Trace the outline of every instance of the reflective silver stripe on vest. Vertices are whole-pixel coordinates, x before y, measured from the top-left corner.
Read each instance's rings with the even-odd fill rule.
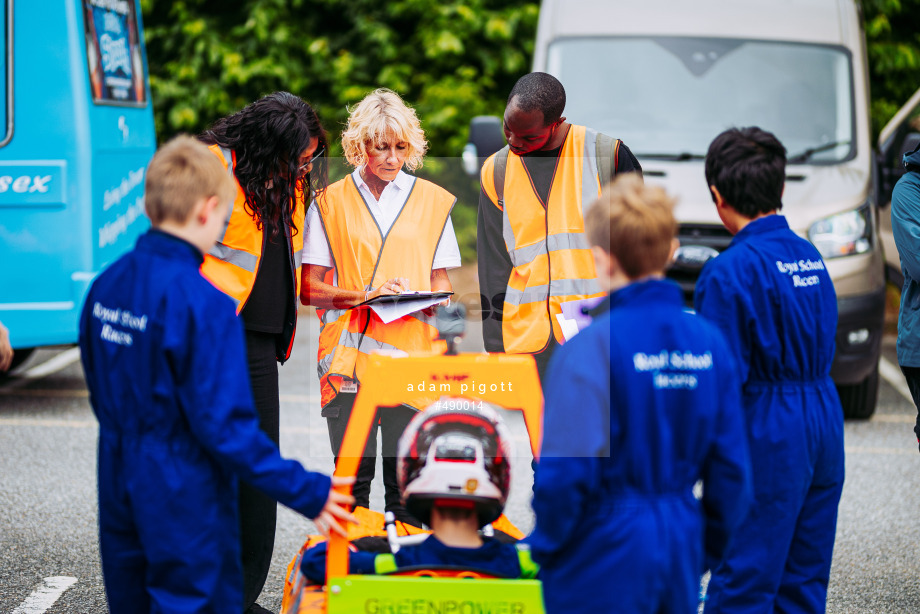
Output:
[[[317,370],[320,379],[327,373],[331,365],[335,351],[331,351],[318,362]]]
[[[546,301],[549,296],[559,297],[596,294],[601,291],[596,279],[561,279],[552,281],[548,288],[546,284],[529,287],[522,291],[514,289],[509,287],[506,292],[505,302],[512,305],[521,305],[529,303],[537,303]]]
[[[598,166],[596,158],[596,145],[598,133],[590,128],[586,128],[585,141],[583,156],[582,181],[582,204],[583,212],[597,197],[599,188],[598,183]]]
[[[255,273],[258,260],[256,256],[245,251],[232,248],[218,242],[214,246],[209,253],[214,257],[220,260],[227,262],[252,273]]]
[[[296,252],[295,252],[293,257],[295,269],[301,267],[302,261],[302,251],[298,251]]]
[[[349,332],[346,327],[342,332],[338,341],[336,347],[341,346],[357,349],[362,353],[369,354],[376,350],[400,350],[395,346],[377,340],[363,333]],[[319,362],[317,368],[320,379],[329,371],[335,352],[334,348],[330,353],[323,357]]]
[[[227,163],[228,174],[230,178],[235,180],[233,169],[233,159],[231,150],[221,147],[220,150],[222,155]],[[223,230],[218,241],[222,241],[226,234],[233,211],[236,195],[234,194],[230,201],[228,208]]]
[[[544,253],[565,250],[569,250],[590,249],[586,239],[583,233],[561,233],[551,235],[546,239],[532,245],[519,248],[509,253],[510,259],[513,267],[518,267],[531,263],[535,258]]]
[[[540,255],[546,253],[547,249],[546,239],[542,239],[535,244],[515,249],[509,251],[509,256],[513,267],[518,267],[532,262]]]
[[[548,288],[547,284],[529,287],[522,291],[508,287],[506,291],[505,302],[512,305],[519,305],[533,303],[545,302],[548,297]]]
[[[345,314],[347,310],[333,309],[324,310],[321,320],[322,324],[327,324],[336,320],[344,314]]]
[[[508,206],[507,199],[503,209],[503,227],[502,232],[508,253],[511,253],[515,251],[516,240],[507,211]]]

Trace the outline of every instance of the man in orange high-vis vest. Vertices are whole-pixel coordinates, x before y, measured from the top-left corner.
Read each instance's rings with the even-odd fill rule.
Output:
[[[331,448],[337,460],[342,440],[371,353],[378,351],[431,352],[437,332],[429,313],[416,312],[385,324],[368,306],[351,309],[369,298],[406,291],[451,291],[447,269],[460,266],[460,253],[449,215],[456,198],[439,186],[401,171],[404,166],[412,171],[421,165],[427,145],[418,117],[395,92],[378,88],[353,108],[341,140],[345,157],[357,170],[329,187],[309,208],[303,261],[304,267],[301,297],[304,304],[316,306],[321,322],[318,357],[322,412],[329,430]],[[385,505],[401,522],[418,523],[401,505],[396,473],[397,442],[406,425],[419,408],[403,405],[378,411],[352,490],[357,506],[368,507],[371,483],[375,475],[378,428],[380,433]]]
[[[295,332],[305,217],[305,202],[309,202],[310,192],[322,191],[327,181],[325,157],[326,135],[314,110],[303,99],[286,92],[277,92],[264,97],[232,115],[219,120],[200,137],[223,163],[237,188],[222,236],[201,265],[203,275],[234,300],[245,329],[249,376],[261,428],[277,445],[280,432],[280,405],[278,365],[290,356]],[[276,502],[244,484],[240,486],[239,506],[244,584],[244,606],[250,614],[265,612],[256,602],[269,572],[275,536]]]
[[[601,187],[618,173],[642,171],[639,163],[625,144],[585,127],[568,124],[562,114],[565,104],[565,91],[560,81],[546,73],[534,72],[520,78],[509,95],[502,125],[509,145],[486,160],[482,168],[478,226],[478,271],[483,312],[483,338],[486,351],[531,354],[535,357],[541,377],[554,347],[565,340],[557,317],[564,302],[604,296],[596,280],[593,258],[584,233],[583,208],[599,196]]]

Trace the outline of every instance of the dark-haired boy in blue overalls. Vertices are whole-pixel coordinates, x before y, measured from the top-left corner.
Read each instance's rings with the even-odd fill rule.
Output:
[[[793,232],[779,211],[785,178],[785,147],[771,134],[755,127],[725,131],[711,143],[705,162],[706,177],[721,219],[734,238],[728,249],[705,265],[696,287],[696,310],[722,329],[740,365],[753,475],[754,502],[721,566],[712,570],[706,612],[824,612],[835,534],[838,506],[844,479],[843,416],[838,395],[829,374],[835,348],[837,305],[835,292],[821,256],[813,245]]]
[[[659,188],[644,186],[637,175],[617,179],[586,216],[587,233],[593,247],[599,277],[613,292],[596,310],[594,322],[558,349],[551,360],[546,381],[543,440],[534,490],[535,529],[529,538],[533,559],[540,564],[546,613],[690,614],[697,611],[700,577],[706,567],[718,564],[734,528],[746,512],[750,496],[750,472],[736,364],[721,333],[706,320],[685,310],[680,288],[662,275],[676,246],[673,201]],[[694,496],[694,485],[703,480],[702,500]]]

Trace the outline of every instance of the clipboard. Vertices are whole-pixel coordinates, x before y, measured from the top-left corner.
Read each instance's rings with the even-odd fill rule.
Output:
[[[417,292],[404,292],[399,294],[378,296],[359,303],[349,308],[350,309],[365,306],[371,306],[379,304],[398,304],[419,301],[432,300],[434,303],[441,302],[455,293],[448,291],[430,292],[421,291]]]
[[[385,324],[415,312],[420,311],[438,303],[451,296],[453,292],[442,291],[438,292],[425,291],[427,292],[406,292],[398,294],[378,296],[348,308],[367,307],[372,309]]]

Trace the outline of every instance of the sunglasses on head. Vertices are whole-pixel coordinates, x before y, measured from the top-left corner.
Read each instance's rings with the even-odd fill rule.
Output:
[[[300,174],[306,173],[309,167],[319,158],[323,155],[325,151],[325,147],[321,147],[308,162],[300,166],[298,170]]]

